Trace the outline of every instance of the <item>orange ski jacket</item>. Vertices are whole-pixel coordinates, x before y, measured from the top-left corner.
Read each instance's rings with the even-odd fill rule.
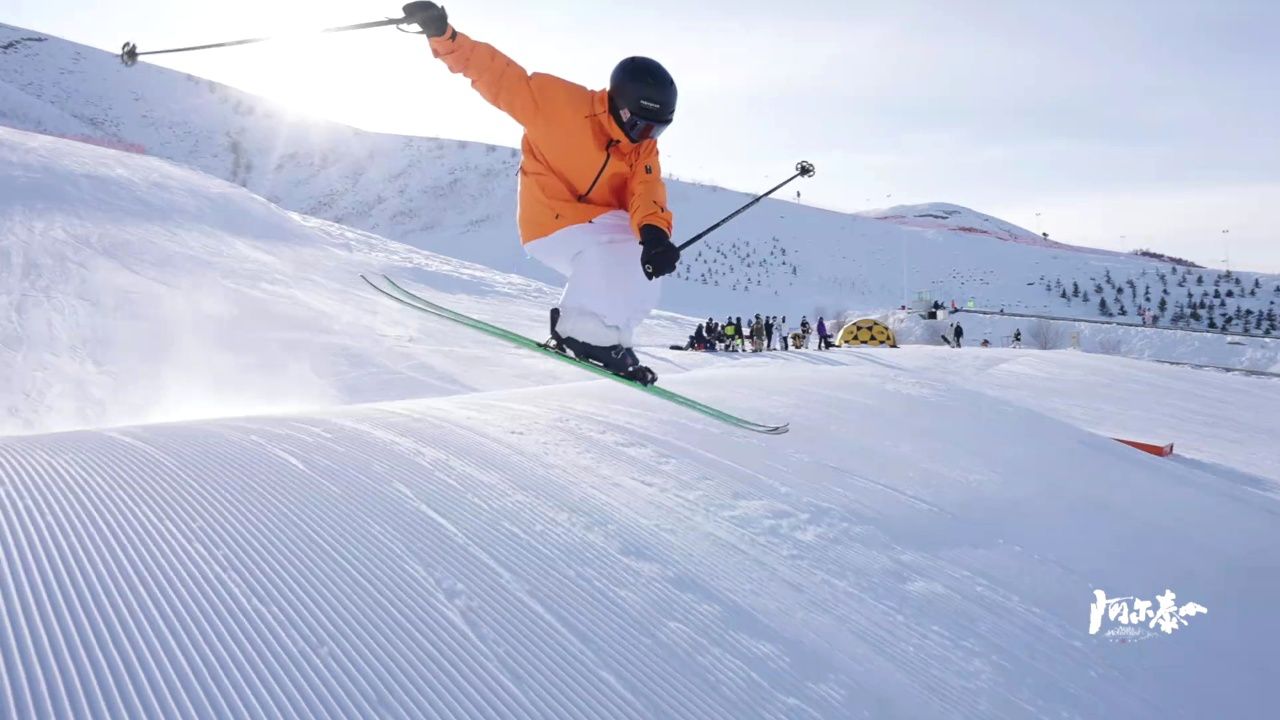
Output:
[[[433,55],[442,60],[451,71],[466,76],[483,98],[515,119],[524,129],[520,170],[518,222],[522,243],[527,244],[569,226],[585,223],[611,210],[627,210],[637,237],[641,226],[649,223],[672,233],[673,222],[661,176],[657,144],[653,138],[633,144],[617,126],[608,110],[607,90],[593,91],[552,75],[528,72],[490,45],[476,41],[450,27],[444,35],[430,40]]]

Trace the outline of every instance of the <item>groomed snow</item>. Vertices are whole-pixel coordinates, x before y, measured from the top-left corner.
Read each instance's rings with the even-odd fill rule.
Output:
[[[952,350],[941,348],[716,356],[658,350],[689,328],[688,319],[663,315],[646,330],[644,352],[669,387],[754,419],[792,421],[786,437],[738,433],[644,395],[398,307],[366,290],[355,273],[387,271],[431,298],[537,336],[555,291],[542,285],[280,210],[242,189],[159,160],[0,129],[0,318],[0,391],[11,436],[0,440],[0,718],[357,717],[451,718],[1256,717],[1266,713],[1279,628],[1271,605],[1280,587],[1279,470],[1274,455],[1275,381],[1064,352]],[[1128,643],[1087,632],[1093,590],[1151,598],[1168,588],[1210,610],[1174,634]],[[1108,434],[1178,444],[1180,456],[1160,460],[1111,441]],[[211,419],[136,426],[175,417]]]

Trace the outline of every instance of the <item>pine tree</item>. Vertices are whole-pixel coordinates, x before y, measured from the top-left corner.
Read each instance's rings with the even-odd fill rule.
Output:
[[[1111,317],[1112,313],[1105,297],[1100,297],[1098,305],[1098,311],[1101,316],[1107,317]]]
[[[1074,297],[1080,297],[1081,293],[1080,287],[1078,282],[1073,280],[1072,286],[1072,290],[1071,295]]]
[[[1157,309],[1160,314],[1163,315],[1167,312],[1168,308],[1168,303],[1166,299],[1162,297],[1157,305]]]
[[[1087,290],[1082,292],[1081,301],[1084,303],[1090,303],[1090,296]]]
[[[1228,288],[1225,294],[1226,298],[1233,298],[1235,297],[1235,293],[1233,289],[1229,288]]]
[[[1216,288],[1215,289],[1212,296],[1214,299],[1218,299],[1222,298],[1222,294],[1220,290]]]
[[[1059,297],[1064,300],[1069,300],[1069,296],[1064,286],[1061,291]]]
[[[1198,308],[1194,307],[1191,310],[1189,317],[1192,322],[1199,323],[1203,321],[1203,317],[1200,313]]]
[[[1196,282],[1197,286],[1203,286],[1204,284],[1204,279],[1202,274],[1198,274]]]
[[[1120,316],[1127,316],[1128,314],[1127,310],[1123,302],[1118,302],[1116,313]]]
[[[1216,330],[1220,328],[1219,327],[1212,315],[1208,316],[1207,328],[1212,330]]]

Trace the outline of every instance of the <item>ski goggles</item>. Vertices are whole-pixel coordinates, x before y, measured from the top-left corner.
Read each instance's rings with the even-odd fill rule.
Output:
[[[655,139],[662,134],[670,124],[672,120],[654,120],[634,114],[624,108],[619,111],[622,130],[631,141],[637,143],[647,139]]]

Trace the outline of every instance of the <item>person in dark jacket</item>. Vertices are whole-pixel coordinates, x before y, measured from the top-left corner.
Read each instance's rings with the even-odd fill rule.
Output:
[[[737,316],[735,319],[735,323],[737,330],[737,337],[738,349],[741,353],[746,351],[746,334],[741,316]]]
[[[830,337],[823,317],[820,317],[816,326],[816,330],[818,337],[818,350],[825,350],[834,347],[830,341]]]
[[[959,348],[961,347],[961,342],[964,335],[963,329],[960,323],[958,321],[954,326],[954,347]]]
[[[1013,334],[1012,343],[1012,347],[1017,348],[1022,348],[1022,335],[1019,327]]]
[[[773,350],[773,338],[775,327],[775,317],[765,317],[765,331],[766,341],[765,350]]]

